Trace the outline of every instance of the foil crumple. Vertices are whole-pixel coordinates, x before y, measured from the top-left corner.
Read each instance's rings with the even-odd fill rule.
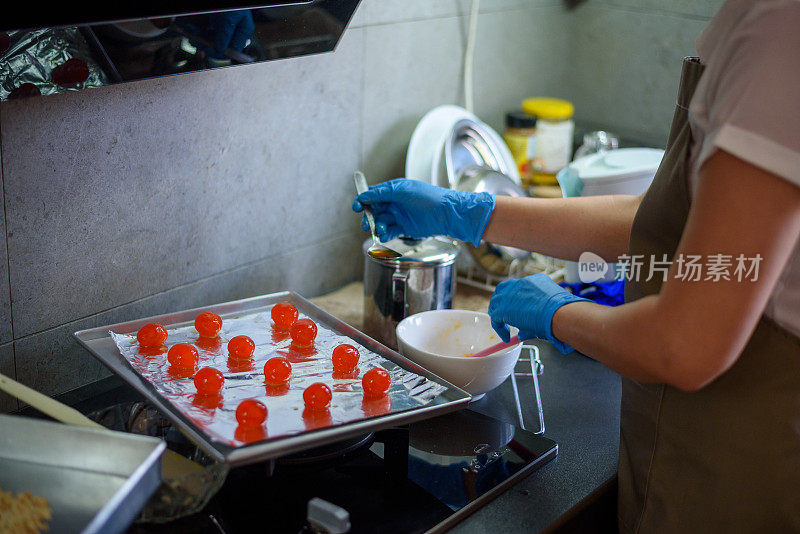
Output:
[[[109,332],[123,356],[138,373],[152,384],[159,393],[214,441],[236,446],[408,410],[426,405],[447,389],[444,385],[437,383],[408,370],[317,322],[318,332],[313,346],[306,348],[294,347],[287,332],[274,328],[268,309],[224,319],[219,338],[201,338],[193,326],[168,327],[168,346],[155,349],[139,348],[135,333],[125,334]],[[193,380],[194,370],[184,371],[172,368],[167,359],[168,347],[178,343],[191,343],[197,348],[199,355],[198,369],[209,366],[220,370],[226,379],[221,395],[198,395]],[[249,429],[239,427],[235,417],[235,410],[242,401],[253,398],[267,405],[268,414],[263,428]],[[364,396],[361,381],[363,374],[372,367],[380,367],[391,373],[392,385],[386,396],[374,399]],[[285,356],[292,363],[292,375],[289,383],[282,386],[265,384],[263,369],[265,361],[276,356]],[[329,410],[311,411],[305,409],[302,395],[305,388],[316,382],[326,383],[332,391],[333,399]],[[361,356],[354,373],[342,374],[334,371],[331,357],[334,347],[347,343],[357,348]],[[231,360],[227,352],[227,341],[238,335],[248,335],[256,345],[253,357],[248,360]]]
[[[108,79],[105,73],[94,59],[89,46],[77,27],[51,28],[28,31],[20,30],[9,32],[9,47],[4,51],[0,51],[0,100],[7,100],[12,91],[27,83],[34,84],[42,95],[48,95],[107,85]],[[54,82],[52,76],[52,71],[73,57],[83,61],[88,68],[89,74],[87,80],[71,86],[62,86]]]

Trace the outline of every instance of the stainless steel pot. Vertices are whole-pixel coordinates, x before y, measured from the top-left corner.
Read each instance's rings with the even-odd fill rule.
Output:
[[[424,311],[451,308],[456,285],[455,261],[458,251],[457,242],[436,237],[423,240],[395,239],[385,245],[401,253],[401,257],[393,259],[380,259],[369,256],[366,251],[372,243],[371,239],[366,240],[362,248],[365,259],[364,282],[364,329],[367,334],[390,347],[397,349],[395,328],[398,323],[407,316]]]

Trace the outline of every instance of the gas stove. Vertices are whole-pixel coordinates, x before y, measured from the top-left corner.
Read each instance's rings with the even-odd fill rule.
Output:
[[[543,436],[543,420],[536,421],[527,423],[536,431],[527,430],[520,405],[540,402],[533,361],[521,357],[514,374],[504,384],[464,410],[401,427],[379,431],[297,454],[232,469],[220,490],[199,513],[164,524],[134,523],[129,532],[136,534],[169,532],[234,533],[258,531],[295,533],[304,531],[368,533],[394,533],[439,532],[448,529],[557,455],[557,444]],[[116,377],[105,379],[102,393],[83,393],[84,398],[72,404],[110,428],[131,431],[130,422],[153,408],[145,404],[138,394]],[[191,445],[162,419],[161,428],[152,434],[165,438],[171,448],[179,450]]]

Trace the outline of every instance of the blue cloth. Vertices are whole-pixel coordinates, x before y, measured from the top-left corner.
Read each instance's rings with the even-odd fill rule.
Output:
[[[565,288],[575,295],[591,300],[597,303],[609,306],[617,306],[624,303],[624,281],[618,280],[602,283],[602,282],[570,284],[563,282],[559,283],[560,286]]]
[[[446,235],[478,246],[488,223],[495,204],[494,196],[488,193],[472,193],[452,190],[434,186],[420,181],[400,178],[372,186],[354,200],[352,207],[355,212],[362,211],[364,203],[371,206],[376,223],[376,231],[383,242],[402,236],[416,239],[437,235]],[[369,230],[364,217],[361,225],[364,230]]]
[[[566,304],[588,300],[574,295],[554,282],[547,274],[540,273],[519,279],[506,280],[498,285],[489,303],[489,310],[492,326],[504,341],[508,341],[511,335],[509,327],[513,326],[519,329],[519,338],[523,340],[537,338],[546,340],[553,344],[563,355],[575,350],[552,335],[552,318],[557,310]]]

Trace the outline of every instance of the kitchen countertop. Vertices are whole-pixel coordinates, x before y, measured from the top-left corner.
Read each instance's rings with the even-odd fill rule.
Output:
[[[543,466],[454,527],[451,532],[462,534],[493,532],[605,532],[616,528],[616,479],[619,433],[620,383],[619,376],[593,360],[575,352],[562,357],[548,342],[537,342],[545,371],[539,378],[546,430],[545,436],[557,442],[559,447],[558,457]],[[352,326],[360,328],[362,323],[363,287],[362,283],[354,283],[311,301]],[[61,401],[85,412],[92,403],[116,402],[121,381],[114,376],[57,397]],[[454,308],[486,311],[490,294],[482,290],[461,285],[454,299]],[[520,395],[524,421],[538,421],[535,398],[521,390]],[[502,397],[505,388],[487,394],[501,397],[502,404],[508,405],[514,401]],[[36,410],[25,408],[20,414],[37,416]],[[474,405],[480,412],[480,400]]]
[[[615,527],[616,479],[619,440],[619,417],[621,388],[619,376],[602,365],[576,352],[563,356],[547,342],[537,342],[545,373],[539,378],[547,437],[559,444],[558,457],[523,480],[456,526],[451,532],[462,534],[491,532],[592,531],[605,531]],[[317,305],[355,327],[360,328],[362,323],[363,287],[362,283],[352,283],[337,291],[311,300]],[[453,308],[486,311],[490,294],[484,290],[460,286],[454,299]],[[524,421],[537,420],[535,401],[526,405],[523,400]]]

